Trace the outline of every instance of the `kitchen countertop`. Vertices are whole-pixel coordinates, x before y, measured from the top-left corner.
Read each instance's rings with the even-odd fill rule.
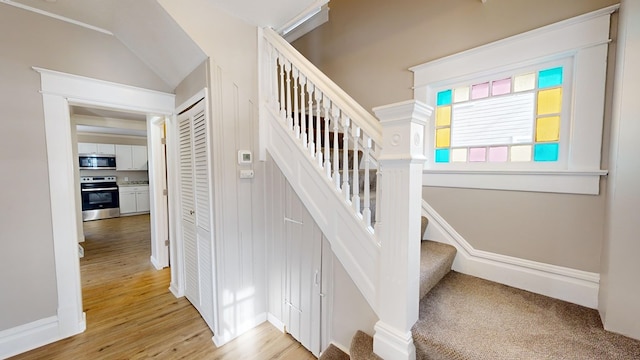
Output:
[[[123,182],[118,182],[118,186],[148,186],[150,182],[146,181],[121,181]]]

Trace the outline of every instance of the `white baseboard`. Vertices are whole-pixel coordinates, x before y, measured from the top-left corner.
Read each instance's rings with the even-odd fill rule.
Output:
[[[261,313],[252,319],[241,324],[235,329],[229,329],[233,331],[225,331],[224,327],[219,334],[214,334],[212,339],[216,347],[220,347],[241,335],[263,323],[267,321],[267,313]]]
[[[429,225],[427,229],[425,238],[449,244],[457,248],[458,252],[454,261],[453,270],[466,274],[558,299],[595,309],[598,308],[599,274],[507,256],[475,249],[459,234],[428,204],[423,199],[422,206],[422,211],[429,219]]]
[[[161,270],[163,269],[163,265],[162,267],[159,262],[154,256],[150,256],[150,261],[156,270]]]
[[[0,359],[4,359],[36,348],[59,340],[62,338],[60,334],[58,316],[53,316],[5,330],[0,332]]]
[[[270,323],[280,331],[284,333],[285,331],[285,324],[282,322],[272,314],[270,313],[268,313],[267,317],[267,321]]]

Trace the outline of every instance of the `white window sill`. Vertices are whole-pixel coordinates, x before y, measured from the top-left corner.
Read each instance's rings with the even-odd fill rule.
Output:
[[[579,171],[484,171],[462,170],[423,170],[423,186],[445,187],[500,190],[559,193],[598,195],[599,191],[600,177],[607,175],[607,170]]]

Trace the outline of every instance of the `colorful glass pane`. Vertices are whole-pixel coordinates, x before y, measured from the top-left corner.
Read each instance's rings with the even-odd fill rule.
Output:
[[[562,85],[563,81],[563,69],[564,68],[560,67],[555,68],[543,70],[539,72],[538,87],[542,89],[543,88],[558,86]]]
[[[469,87],[462,87],[460,88],[456,88],[454,91],[454,98],[453,102],[455,103],[467,101],[469,100]]]
[[[555,88],[548,90],[543,90],[538,92],[538,99],[537,114],[540,115],[553,114],[560,113],[561,109],[562,101],[562,88]]]
[[[536,141],[541,142],[558,141],[560,132],[560,117],[558,116],[551,117],[539,118],[536,125]]]
[[[438,163],[448,163],[449,161],[450,152],[449,149],[437,149],[435,152],[435,162]]]
[[[441,126],[446,126],[450,125],[451,121],[451,106],[441,106],[443,107],[438,107],[436,111],[436,126],[440,127]]]
[[[504,146],[500,146],[502,147],[493,147],[489,148],[489,162],[506,162],[508,159],[508,147]]]
[[[476,99],[485,98],[489,96],[489,82],[478,84],[472,86],[471,93],[471,97],[472,99]]]
[[[507,79],[498,80],[492,82],[492,96],[507,94],[511,92],[511,78],[507,78]]]
[[[450,146],[450,128],[444,128],[440,129],[436,129],[436,147],[439,148],[445,148]]]
[[[514,77],[514,92],[518,92],[531,90],[535,88],[535,83],[536,77],[534,73],[530,73],[532,74],[526,74]]]
[[[510,158],[511,162],[527,162],[531,161],[532,147],[531,145],[519,145],[517,146],[512,146],[510,150]]]
[[[438,92],[437,97],[437,106],[450,105],[452,100],[452,92],[451,90],[448,90],[444,91]]]
[[[486,161],[486,148],[470,148],[469,151],[469,161],[472,162],[482,162]]]
[[[467,148],[460,148],[456,149],[451,150],[451,158],[452,162],[466,162],[467,160]]]
[[[536,144],[534,147],[534,161],[541,162],[558,161],[559,143],[548,143],[546,144]]]

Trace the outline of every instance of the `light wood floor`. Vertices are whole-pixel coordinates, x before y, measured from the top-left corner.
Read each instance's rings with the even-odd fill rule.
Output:
[[[86,240],[82,245],[85,249],[85,256],[81,261],[84,310],[87,318],[87,330],[83,333],[17,356],[11,359],[205,359],[316,359],[313,355],[288,335],[283,334],[267,322],[220,348],[216,348],[211,339],[212,333],[192,305],[184,298],[176,299],[168,290],[170,279],[170,269],[156,271],[150,263],[150,232],[148,215],[139,215],[84,223]]]

